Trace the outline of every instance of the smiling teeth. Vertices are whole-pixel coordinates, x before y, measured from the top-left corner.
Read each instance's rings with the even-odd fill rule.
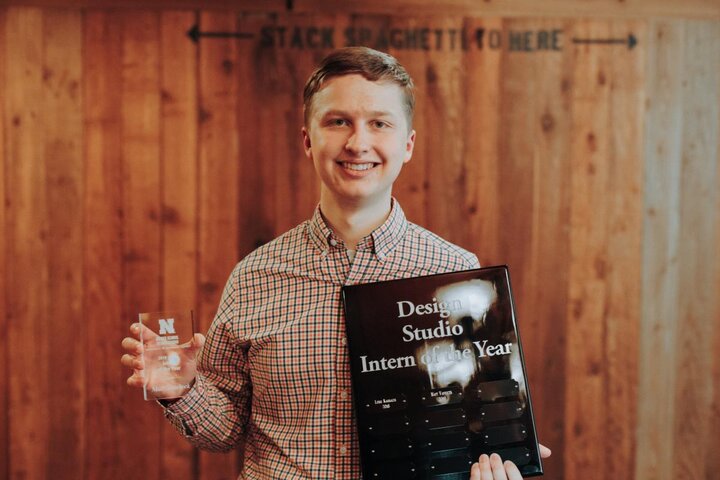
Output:
[[[342,163],[343,167],[350,170],[358,171],[362,171],[370,169],[375,165],[372,163],[364,163],[360,164],[348,163]]]

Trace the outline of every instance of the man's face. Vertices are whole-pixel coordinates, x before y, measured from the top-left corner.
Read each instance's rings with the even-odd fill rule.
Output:
[[[415,132],[410,130],[403,106],[403,93],[401,87],[391,82],[372,82],[357,74],[333,77],[327,81],[313,99],[308,124],[303,130],[305,154],[312,160],[322,183],[322,196],[331,195],[336,202],[343,204],[373,203],[390,198],[393,183],[399,174],[403,164],[410,160],[414,146]]]

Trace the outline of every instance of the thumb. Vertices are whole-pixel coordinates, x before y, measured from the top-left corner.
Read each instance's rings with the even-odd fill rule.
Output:
[[[195,333],[193,337],[191,348],[192,350],[196,352],[197,351],[204,345],[205,341],[205,336],[199,333]]]

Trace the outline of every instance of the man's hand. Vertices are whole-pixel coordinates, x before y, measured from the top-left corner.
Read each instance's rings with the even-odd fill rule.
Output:
[[[205,337],[200,334],[195,334],[189,346],[172,350],[179,355],[179,363],[181,370],[173,375],[172,379],[163,377],[161,373],[146,371],[143,359],[143,354],[145,345],[153,343],[157,334],[147,327],[138,323],[133,323],[130,328],[132,336],[124,338],[121,344],[126,353],[121,356],[121,364],[133,369],[133,373],[127,380],[128,385],[139,388],[146,386],[148,391],[157,398],[178,398],[183,396],[194,382],[196,375],[196,356],[198,351],[204,343]],[[156,386],[169,383],[188,385],[188,388],[181,391],[164,391]],[[141,328],[143,341],[141,343]]]
[[[499,455],[494,453],[489,456],[485,454],[481,455],[477,463],[473,464],[471,471],[471,475],[470,480],[523,480],[520,472],[516,465],[510,461],[503,462]],[[543,445],[539,445],[540,453],[541,458],[547,458],[552,454],[551,450]]]

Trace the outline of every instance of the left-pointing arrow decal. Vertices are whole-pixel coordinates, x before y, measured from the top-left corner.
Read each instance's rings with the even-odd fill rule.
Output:
[[[250,39],[254,38],[254,34],[250,33],[240,32],[201,32],[199,27],[196,23],[190,30],[188,30],[187,34],[193,41],[193,42],[197,43],[201,37],[216,38],[227,38]]]

